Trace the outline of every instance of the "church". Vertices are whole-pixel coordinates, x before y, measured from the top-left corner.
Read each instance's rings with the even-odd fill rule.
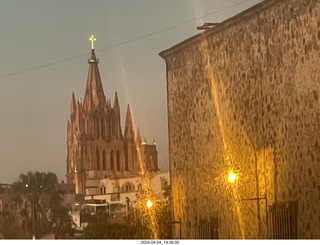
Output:
[[[127,106],[124,133],[122,133],[120,118],[120,106],[116,92],[113,102],[105,97],[98,66],[99,61],[96,57],[94,49],[94,44],[95,38],[91,35],[91,57],[88,59],[89,67],[85,92],[84,99],[76,101],[74,93],[72,95],[70,113],[70,119],[67,124],[67,159],[66,163],[67,167],[67,184],[75,184],[75,193],[83,196],[97,194],[105,194],[105,188],[99,184],[102,180],[109,179],[117,180],[125,178],[130,178],[140,176],[146,172],[152,173],[158,171],[158,160],[156,145],[155,141],[149,145],[144,141],[141,140],[139,129],[135,131],[131,109],[129,103]]]

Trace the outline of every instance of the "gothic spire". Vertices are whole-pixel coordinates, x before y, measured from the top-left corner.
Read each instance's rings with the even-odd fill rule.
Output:
[[[139,145],[141,145],[141,137],[139,127],[137,129],[136,139],[136,143]]]
[[[117,138],[122,138],[122,135],[120,121],[120,108],[117,93],[116,91],[115,94],[113,109],[113,118],[115,125],[115,134]]]
[[[95,109],[103,109],[106,105],[106,100],[102,85],[98,67],[99,60],[97,59],[95,55],[93,43],[96,40],[92,35],[90,39],[92,43],[91,46],[92,50],[91,51],[91,56],[89,60],[88,58],[89,68],[85,94],[83,103],[83,107],[86,112],[91,111]]]
[[[115,95],[113,109],[118,113],[120,113],[120,108],[118,99],[117,92],[115,92]]]
[[[107,101],[107,108],[110,112],[111,108],[111,100],[109,98]]]
[[[76,102],[74,93],[72,93],[72,96],[70,110],[71,122],[75,121],[74,120],[75,115],[76,111]]]
[[[82,120],[81,102],[79,100],[76,106],[75,120],[75,124],[76,130],[77,128],[80,132],[81,128]]]
[[[130,107],[130,106],[128,103],[126,117],[125,127],[124,136],[127,138],[132,138],[130,137],[134,138],[135,135],[133,123],[132,115]]]

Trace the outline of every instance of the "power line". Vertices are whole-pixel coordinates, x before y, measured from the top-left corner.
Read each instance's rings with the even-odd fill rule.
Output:
[[[208,16],[230,9],[247,2],[252,1],[250,0],[245,0],[230,6],[226,7],[209,13],[202,16],[180,23],[176,25],[165,28],[157,31],[140,36],[114,45],[108,46],[104,48],[96,49],[98,51],[102,51],[110,49],[128,44],[133,42],[153,36],[163,32],[174,29],[181,26],[191,23]],[[88,52],[83,54],[67,58],[49,63],[22,70],[2,75],[0,75],[0,78],[3,78],[26,72],[35,70],[54,65],[72,60],[82,57],[90,55],[90,53]]]

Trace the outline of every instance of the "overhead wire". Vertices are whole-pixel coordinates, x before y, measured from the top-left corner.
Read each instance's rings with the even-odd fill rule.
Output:
[[[102,51],[110,49],[128,44],[133,42],[153,36],[166,31],[171,30],[184,25],[191,23],[208,16],[230,9],[247,2],[251,1],[253,0],[245,0],[240,2],[239,2],[227,7],[217,10],[196,18],[177,24],[154,32],[150,33],[131,39],[113,45],[98,49],[95,50],[98,51]],[[82,57],[87,56],[91,53],[87,52],[79,55],[59,60],[55,61],[45,64],[33,67],[18,71],[0,75],[0,78],[3,78],[35,70],[54,65],[72,60],[74,60]]]

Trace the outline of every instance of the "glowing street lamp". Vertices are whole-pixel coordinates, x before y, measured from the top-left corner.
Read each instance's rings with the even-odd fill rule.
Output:
[[[153,204],[149,199],[146,204],[148,208],[151,208]]]
[[[266,221],[267,227],[268,225],[268,219],[267,215],[268,213],[267,206],[268,202],[267,199],[267,195],[264,191],[263,193],[260,193],[260,197],[250,198],[242,198],[238,201],[254,201],[265,200],[265,207]],[[238,176],[231,170],[228,174],[228,182],[231,184],[233,184],[236,180]],[[261,222],[260,220],[259,222]]]
[[[237,177],[236,174],[234,174],[231,170],[228,175],[228,182],[230,183],[234,183]]]

